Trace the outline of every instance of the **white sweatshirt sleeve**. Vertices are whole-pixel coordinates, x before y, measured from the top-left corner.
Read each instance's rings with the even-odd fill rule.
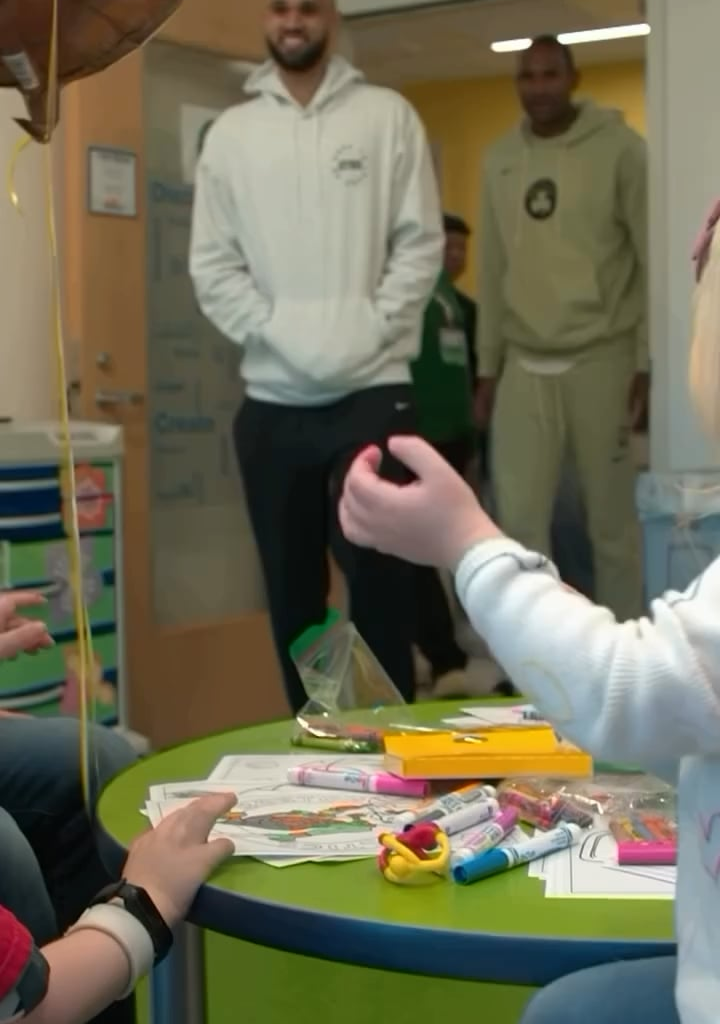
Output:
[[[271,304],[256,287],[237,232],[238,220],[228,182],[212,151],[212,130],[203,157],[198,166],[195,187],[190,250],[190,271],[199,305],[205,315],[224,335],[241,346],[259,332],[270,317]]]
[[[569,590],[559,582],[555,568],[541,556],[529,552],[516,543],[503,539],[474,546],[463,558],[456,573],[456,589],[472,623],[517,686],[567,737],[594,755],[609,760],[628,760],[646,766],[675,763],[689,755],[720,756],[720,558],[682,594],[672,593],[652,603],[652,618],[618,624],[611,613]]]
[[[392,200],[392,220],[387,259],[382,279],[376,293],[376,306],[386,321],[389,339],[407,333],[408,329],[417,328],[419,342],[420,326],[425,307],[436,284],[443,262],[444,239],[437,180],[424,128],[415,110],[403,101],[401,130],[397,134]]]

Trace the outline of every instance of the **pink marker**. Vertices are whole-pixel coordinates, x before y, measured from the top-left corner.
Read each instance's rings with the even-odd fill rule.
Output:
[[[677,850],[676,845],[672,843],[627,841],[618,843],[618,865],[631,866],[668,866],[675,865],[677,861]]]
[[[506,807],[492,821],[482,825],[463,835],[457,848],[453,849],[451,860],[452,868],[464,864],[467,860],[498,845],[515,827],[518,821],[518,810],[513,807]]]
[[[331,767],[326,768],[308,768],[300,766],[288,769],[288,781],[293,784],[321,788],[419,798],[425,797],[430,789],[428,781],[406,779],[384,772],[364,772],[360,770],[336,770]]]

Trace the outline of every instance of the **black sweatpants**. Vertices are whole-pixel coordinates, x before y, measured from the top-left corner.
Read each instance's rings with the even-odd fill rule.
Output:
[[[417,646],[430,665],[434,681],[448,672],[465,669],[468,659],[466,654],[459,646],[455,637],[455,626],[446,591],[438,572],[433,567],[417,566],[416,571],[418,598],[418,623]],[[466,473],[473,451],[472,437],[456,439],[433,445],[439,453],[461,476]]]
[[[318,407],[286,406],[246,399],[234,422],[235,446],[249,513],[263,569],[275,643],[290,706],[295,714],[307,700],[298,673],[289,655],[290,644],[309,627],[325,621],[330,581],[327,549],[331,550],[347,581],[352,622],[406,700],[414,700],[415,686],[412,646],[417,630],[413,565],[349,544],[339,529],[337,508],[346,472],[356,454],[371,443],[383,446],[390,435],[412,433],[416,428],[411,385],[389,385],[366,389],[330,405]],[[406,470],[386,455],[382,469],[384,477],[400,482],[409,478]]]

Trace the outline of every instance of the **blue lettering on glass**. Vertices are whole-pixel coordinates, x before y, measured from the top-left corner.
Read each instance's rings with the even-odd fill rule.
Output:
[[[165,502],[171,502],[193,500],[196,498],[193,481],[181,481],[173,486],[159,490],[155,493],[155,497],[160,501]]]
[[[190,321],[171,321],[156,323],[151,322],[150,327],[150,333],[153,340],[194,340],[197,330],[197,325]]]
[[[201,415],[175,415],[165,412],[159,412],[154,417],[153,424],[156,432],[162,434],[211,434],[216,431],[217,425],[214,417]]]
[[[193,188],[190,186],[185,186],[175,185],[159,181],[153,181],[151,184],[151,198],[153,202],[162,203],[174,203],[192,205],[193,197]]]

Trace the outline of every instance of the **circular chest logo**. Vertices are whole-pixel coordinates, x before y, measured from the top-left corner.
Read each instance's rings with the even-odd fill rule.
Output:
[[[357,185],[368,176],[368,159],[366,154],[356,146],[346,145],[339,148],[334,154],[332,167],[334,176],[346,185]]]
[[[525,209],[529,216],[536,220],[544,220],[550,218],[554,213],[557,207],[558,191],[556,183],[552,180],[547,178],[536,181],[528,188],[525,198]]]

